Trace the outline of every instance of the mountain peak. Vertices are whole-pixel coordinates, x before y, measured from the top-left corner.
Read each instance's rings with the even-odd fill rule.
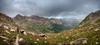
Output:
[[[21,14],[17,14],[16,17],[22,17],[22,15]]]
[[[25,16],[20,15],[22,14],[18,14],[13,18],[16,20],[21,20],[25,18]]]

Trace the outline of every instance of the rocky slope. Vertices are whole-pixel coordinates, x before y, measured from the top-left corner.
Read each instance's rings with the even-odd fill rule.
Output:
[[[18,29],[17,31],[18,27],[17,26],[12,19],[4,14],[0,13],[0,45],[10,45],[11,44],[12,45],[12,42],[16,39],[14,39],[16,35],[17,32],[18,34]],[[12,38],[13,38],[13,39],[12,40]]]

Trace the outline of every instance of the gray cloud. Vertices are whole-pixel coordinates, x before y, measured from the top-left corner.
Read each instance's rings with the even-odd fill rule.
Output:
[[[91,12],[94,11],[98,10],[99,8],[100,10],[100,5],[99,7],[100,1],[98,0],[0,0],[0,11],[5,13],[9,15],[10,16],[14,16],[19,13],[25,15],[36,15],[48,17],[54,17],[63,18],[61,17],[66,18],[75,18],[82,19]]]

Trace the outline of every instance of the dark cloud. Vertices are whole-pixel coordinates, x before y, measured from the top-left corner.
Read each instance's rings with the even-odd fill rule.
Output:
[[[19,13],[25,15],[36,15],[48,17],[52,17],[65,18],[75,18],[82,19],[91,12],[94,11],[98,10],[99,9],[100,9],[99,3],[100,5],[100,0],[0,0],[0,11],[6,13],[10,16],[14,16]]]

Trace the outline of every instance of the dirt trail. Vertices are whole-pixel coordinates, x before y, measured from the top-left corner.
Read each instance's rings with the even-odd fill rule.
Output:
[[[17,33],[16,38],[14,45],[19,45],[19,41],[18,43],[19,37],[19,33],[18,35]]]

